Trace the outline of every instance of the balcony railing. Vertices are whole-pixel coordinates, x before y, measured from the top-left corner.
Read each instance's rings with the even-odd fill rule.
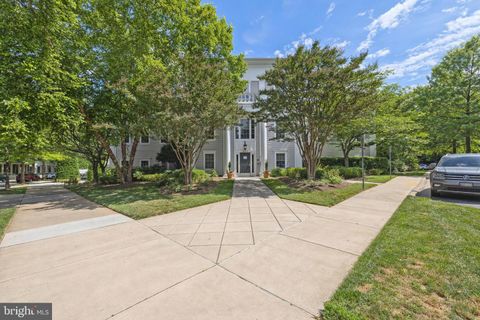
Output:
[[[240,103],[254,103],[256,100],[256,96],[252,93],[247,92],[240,95],[237,100]]]

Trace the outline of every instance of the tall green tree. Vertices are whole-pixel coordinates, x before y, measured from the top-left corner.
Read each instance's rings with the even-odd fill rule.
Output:
[[[38,153],[45,147],[49,132],[66,128],[75,118],[72,111],[76,108],[71,94],[82,84],[76,67],[77,57],[71,49],[75,42],[75,31],[78,27],[77,10],[77,1],[41,0],[21,1],[7,0],[0,2],[0,28],[2,36],[0,38],[0,118],[6,119],[2,129],[2,136],[12,139],[1,139],[0,149],[7,150],[3,155],[4,161],[8,162],[32,160],[34,152]]]
[[[334,132],[335,127],[347,122],[363,111],[367,101],[371,100],[377,93],[383,82],[384,75],[379,71],[377,65],[362,66],[367,54],[349,58],[344,57],[342,50],[336,47],[320,46],[319,42],[315,42],[310,49],[303,46],[298,47],[295,53],[283,59],[277,58],[272,69],[268,70],[260,79],[265,80],[270,88],[263,91],[259,94],[265,98],[256,102],[256,107],[260,109],[259,115],[266,121],[275,121],[280,130],[293,137],[298,145],[301,155],[307,168],[308,179],[315,179],[315,171],[320,162],[323,147]]]
[[[148,77],[144,79],[142,91],[149,104],[157,110],[154,131],[157,135],[169,141],[184,171],[185,184],[192,184],[192,171],[202,148],[215,130],[234,124],[238,121],[241,110],[237,102],[238,96],[244,91],[246,82],[241,79],[246,67],[242,56],[232,55],[232,29],[224,19],[218,19],[214,7],[210,5],[204,5],[195,0],[185,2],[182,6],[185,15],[177,25],[182,36],[177,43],[175,56],[167,63],[152,59],[145,70]]]
[[[472,152],[473,139],[480,139],[480,36],[475,36],[458,48],[451,50],[442,60],[439,64],[432,69],[432,73],[429,82],[429,100],[427,105],[429,118],[432,123],[436,124],[432,129],[437,129],[436,132],[450,142],[455,152],[457,145],[462,139],[464,142],[464,150],[468,153]]]

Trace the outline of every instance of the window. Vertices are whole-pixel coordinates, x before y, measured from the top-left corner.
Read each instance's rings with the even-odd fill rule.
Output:
[[[241,119],[239,124],[235,127],[235,139],[254,139],[255,137],[255,122],[254,120],[246,119]]]
[[[148,144],[150,139],[149,136],[142,136],[140,142],[143,144]]]
[[[249,120],[247,119],[241,119],[240,124],[240,138],[243,139],[249,139],[250,135],[249,134]]]
[[[141,168],[145,168],[149,167],[149,160],[141,160],[140,165]]]
[[[255,97],[258,96],[259,92],[259,81],[251,81],[250,84],[250,90],[251,94]]]
[[[252,118],[252,120],[250,120],[251,134],[251,139],[254,139],[255,137],[255,122]]]
[[[286,154],[284,153],[276,153],[276,167],[279,168],[285,168],[286,166]]]
[[[204,156],[204,166],[205,170],[211,169],[215,169],[215,154],[213,153],[205,153]]]
[[[127,138],[126,136],[124,140],[126,144],[129,144],[130,142],[130,138],[128,135]]]

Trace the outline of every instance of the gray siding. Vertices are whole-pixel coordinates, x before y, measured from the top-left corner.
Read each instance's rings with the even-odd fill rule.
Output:
[[[204,146],[200,152],[200,154],[195,166],[196,168],[200,169],[204,169],[204,152],[215,152],[215,169],[219,175],[223,175],[225,171],[224,165],[225,157],[224,150],[225,130],[215,130],[215,139],[207,141],[207,142]]]

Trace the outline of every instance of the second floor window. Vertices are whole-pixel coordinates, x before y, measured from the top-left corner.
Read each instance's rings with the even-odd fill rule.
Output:
[[[235,127],[235,138],[238,139],[254,139],[255,137],[255,124],[253,120],[247,119],[241,119],[239,125]]]
[[[140,142],[143,144],[148,144],[149,142],[149,136],[142,136]]]

